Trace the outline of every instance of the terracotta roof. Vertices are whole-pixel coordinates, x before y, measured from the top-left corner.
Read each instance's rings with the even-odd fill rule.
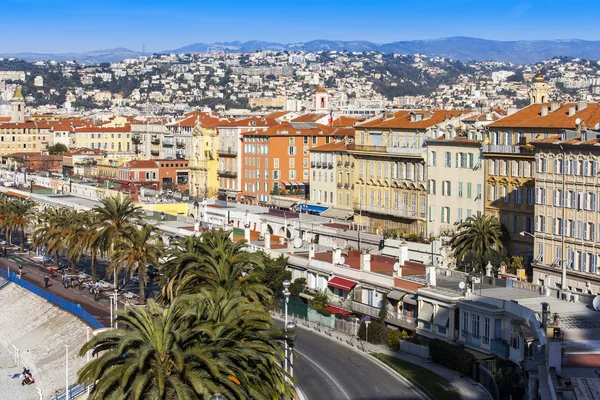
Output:
[[[292,122],[315,122],[323,118],[323,117],[327,117],[328,114],[306,114],[292,120]]]
[[[312,152],[327,152],[338,151],[343,152],[347,151],[347,144],[343,141],[339,142],[326,144],[318,147],[312,148],[309,150]]]
[[[412,281],[399,278],[394,278],[394,286],[397,288],[411,291],[416,292],[419,288],[423,287],[427,286],[426,285],[415,282]]]
[[[36,123],[31,121],[26,121],[28,122],[14,123],[15,122],[0,123],[0,129],[37,129],[37,127]]]
[[[339,117],[334,119],[333,123],[331,125],[335,127],[352,127],[359,122],[364,121],[365,118],[357,118],[345,116],[341,116]]]
[[[143,169],[154,168],[159,168],[159,163],[153,160],[130,160],[132,161],[125,162],[123,165],[124,168],[128,168],[132,169],[137,168]]]
[[[42,153],[40,152],[16,152],[14,153],[8,154],[3,156],[3,157],[14,158],[26,157],[28,158],[32,156],[39,155]]]
[[[383,114],[370,120],[357,125],[357,127],[366,128],[421,129],[425,129],[444,122],[445,120],[458,117],[472,112],[473,111],[461,110],[435,110],[431,111],[427,110],[414,110],[412,111],[406,110],[394,112],[394,117],[383,121]],[[411,113],[422,115],[422,119],[418,121],[411,121],[412,117]]]
[[[296,128],[286,121],[263,130],[258,130],[244,133],[243,136],[277,136],[281,137],[294,136],[312,136],[316,135],[329,136],[354,136],[354,128],[340,128],[330,127],[325,125],[315,124],[314,127],[306,128]]]
[[[218,127],[245,127],[252,126],[263,127],[267,127],[274,126],[278,124],[274,119],[269,118],[255,117],[243,119],[242,120],[224,121],[219,122]]]
[[[266,118],[272,119],[276,119],[284,116],[292,112],[288,111],[277,111],[267,115],[266,114]]]
[[[556,111],[550,111],[551,103],[545,103],[541,104],[533,104],[511,115],[505,117],[487,126],[491,129],[496,128],[542,128],[565,129],[576,129],[576,119],[580,118],[587,127],[593,128],[595,124],[600,123],[600,105],[597,103],[587,103],[587,106],[582,110],[578,110],[577,103],[572,103],[562,104]],[[542,107],[548,107],[548,113],[545,117],[541,115]],[[576,107],[576,112],[571,116],[568,115],[570,107]]]
[[[562,141],[559,136],[555,136],[547,138],[541,139],[530,142],[531,144],[536,145],[550,144],[559,145],[584,145],[592,146],[600,144],[600,138],[595,138],[582,142],[580,137],[572,138],[568,140]]]

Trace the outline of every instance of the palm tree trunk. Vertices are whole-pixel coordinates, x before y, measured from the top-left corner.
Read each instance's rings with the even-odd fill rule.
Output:
[[[144,264],[143,268],[139,263],[138,266],[138,270],[139,286],[140,300],[140,304],[145,304],[145,294],[146,268]]]
[[[25,239],[25,235],[24,226],[21,226],[20,235],[20,248],[21,252],[24,252]]]
[[[73,260],[72,258],[71,263],[71,272],[72,274],[76,274],[77,271],[76,270],[77,265],[74,258]]]
[[[55,263],[57,270],[59,267],[59,254],[60,253],[56,252],[55,257]]]
[[[95,285],[96,281],[96,252],[93,248],[91,256],[92,275],[92,281]]]

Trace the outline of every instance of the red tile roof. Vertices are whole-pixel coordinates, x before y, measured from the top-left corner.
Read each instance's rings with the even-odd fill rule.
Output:
[[[459,110],[436,110],[432,111],[426,110],[415,110],[411,111],[407,110],[403,110],[395,112],[393,118],[383,120],[383,114],[377,117],[362,123],[356,125],[357,127],[366,128],[418,129],[425,129],[443,122],[447,120],[465,115],[470,113],[473,111]],[[422,115],[422,119],[418,121],[412,118],[413,113],[418,115]]]
[[[334,151],[345,152],[347,151],[347,144],[343,141],[335,143],[331,143],[316,147],[310,149],[311,152],[330,152]]]
[[[551,103],[544,103],[542,104],[533,104],[511,115],[505,117],[488,125],[489,129],[500,128],[542,128],[565,129],[577,129],[576,120],[580,119],[587,127],[592,128],[600,122],[600,105],[597,103],[587,103],[586,107],[582,110],[577,109],[577,103],[572,103],[562,104],[556,111],[550,111]],[[542,107],[548,107],[548,113],[545,117],[541,115]],[[576,112],[572,116],[568,116],[570,107],[575,107]]]
[[[146,169],[159,168],[159,163],[153,160],[132,160],[124,163],[123,166],[124,168],[137,169]]]
[[[315,122],[323,118],[323,117],[327,117],[328,114],[306,114],[292,120],[292,122]]]
[[[411,281],[399,278],[394,278],[394,286],[397,288],[410,291],[415,292],[420,288],[422,287],[426,287],[426,285]]]

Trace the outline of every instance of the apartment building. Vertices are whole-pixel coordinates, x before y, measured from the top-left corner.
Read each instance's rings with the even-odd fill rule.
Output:
[[[427,151],[425,145],[426,139],[433,139],[459,126],[461,117],[466,116],[467,112],[458,110],[417,110],[411,111],[385,112],[381,115],[356,125],[355,141],[347,147],[355,165],[354,182],[354,194],[355,223],[375,232],[381,232],[387,229],[401,229],[405,232],[427,236],[427,169],[426,165]]]
[[[219,162],[217,153],[219,143],[216,126],[222,121],[218,118],[204,113],[198,113],[196,123],[192,131],[191,154],[189,161],[190,175],[190,195],[199,198],[216,198],[219,186],[218,175]]]
[[[74,129],[74,148],[88,148],[101,150],[111,157],[116,157],[117,154],[128,153],[133,154],[131,127],[128,123],[122,126],[106,127],[102,126],[90,125],[79,127]]]
[[[532,142],[536,151],[537,168],[536,179],[535,224],[535,262],[533,266],[533,282],[547,287],[558,288],[575,293],[600,294],[600,277],[598,273],[600,249],[600,180],[598,176],[600,156],[598,131],[581,131],[578,136],[564,141],[558,136]]]
[[[268,204],[271,195],[279,195],[292,196],[302,199],[309,199],[310,165],[310,150],[317,147],[343,141],[355,132],[352,128],[337,128],[311,123],[285,122],[264,130],[260,130],[243,134],[243,147],[242,151],[243,165],[243,173],[242,177],[244,202],[251,204]],[[333,155],[330,154],[332,168],[326,168],[321,171],[322,174],[327,173],[330,178],[333,171]],[[224,170],[221,174],[228,172]]]
[[[218,176],[219,180],[218,197],[221,200],[237,202],[242,200],[243,190],[242,173],[244,166],[243,164],[244,160],[242,149],[243,144],[242,139],[244,133],[265,130],[272,126],[276,126],[277,122],[273,119],[265,118],[252,117],[243,120],[222,122],[217,125],[218,141],[217,153],[219,158]],[[268,141],[263,138],[263,142]]]
[[[36,122],[25,120],[25,101],[18,86],[11,100],[11,117],[9,122],[0,122],[0,156],[16,153],[33,153],[40,152],[45,146],[41,143],[44,139],[41,135]]]
[[[555,136],[566,137],[570,131],[581,130],[588,126],[595,126],[600,120],[600,106],[596,103],[588,104],[584,102],[564,104],[555,102],[551,103],[536,103],[488,125],[489,130],[485,132],[483,150],[486,184],[486,215],[496,216],[511,234],[507,250],[511,254],[524,256],[527,261],[534,258],[533,243],[536,164],[534,149],[530,142]],[[545,161],[541,161],[538,168],[538,172]]]
[[[479,138],[479,132],[471,132],[466,136],[431,139],[426,140],[428,153],[427,162],[427,202],[428,206],[427,217],[427,236],[451,236],[460,223],[471,216],[478,216],[484,213],[484,170],[481,160],[481,150],[482,142]]]
[[[339,141],[314,148],[310,150],[310,197],[311,201],[341,210],[337,214],[345,219],[353,215],[353,206],[354,202],[353,195],[353,166],[349,154],[347,150],[348,146],[346,141]],[[327,210],[328,215],[332,214]]]

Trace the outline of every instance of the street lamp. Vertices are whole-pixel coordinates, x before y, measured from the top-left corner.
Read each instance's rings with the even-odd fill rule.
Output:
[[[286,343],[289,347],[289,373],[292,378],[293,378],[293,354],[295,339],[294,337],[288,339],[287,334],[286,335]],[[286,332],[291,332],[292,334],[295,332],[296,328],[296,323],[292,321],[290,321],[286,323]]]
[[[284,371],[288,372],[288,345],[287,341],[288,321],[288,307],[289,299],[291,295],[289,288],[291,284],[289,280],[283,280],[283,286],[284,288],[282,292],[284,296],[285,300],[284,304],[285,314],[285,323],[284,327],[286,334],[285,348]]]
[[[65,380],[66,386],[65,399],[68,400],[69,400],[70,396],[69,395],[69,367],[69,358],[68,360],[69,352],[69,345],[65,345],[66,351],[66,365],[65,369],[66,373]]]
[[[518,234],[523,237],[529,236],[528,237],[534,238],[536,237],[532,234],[526,231],[522,231]]]

